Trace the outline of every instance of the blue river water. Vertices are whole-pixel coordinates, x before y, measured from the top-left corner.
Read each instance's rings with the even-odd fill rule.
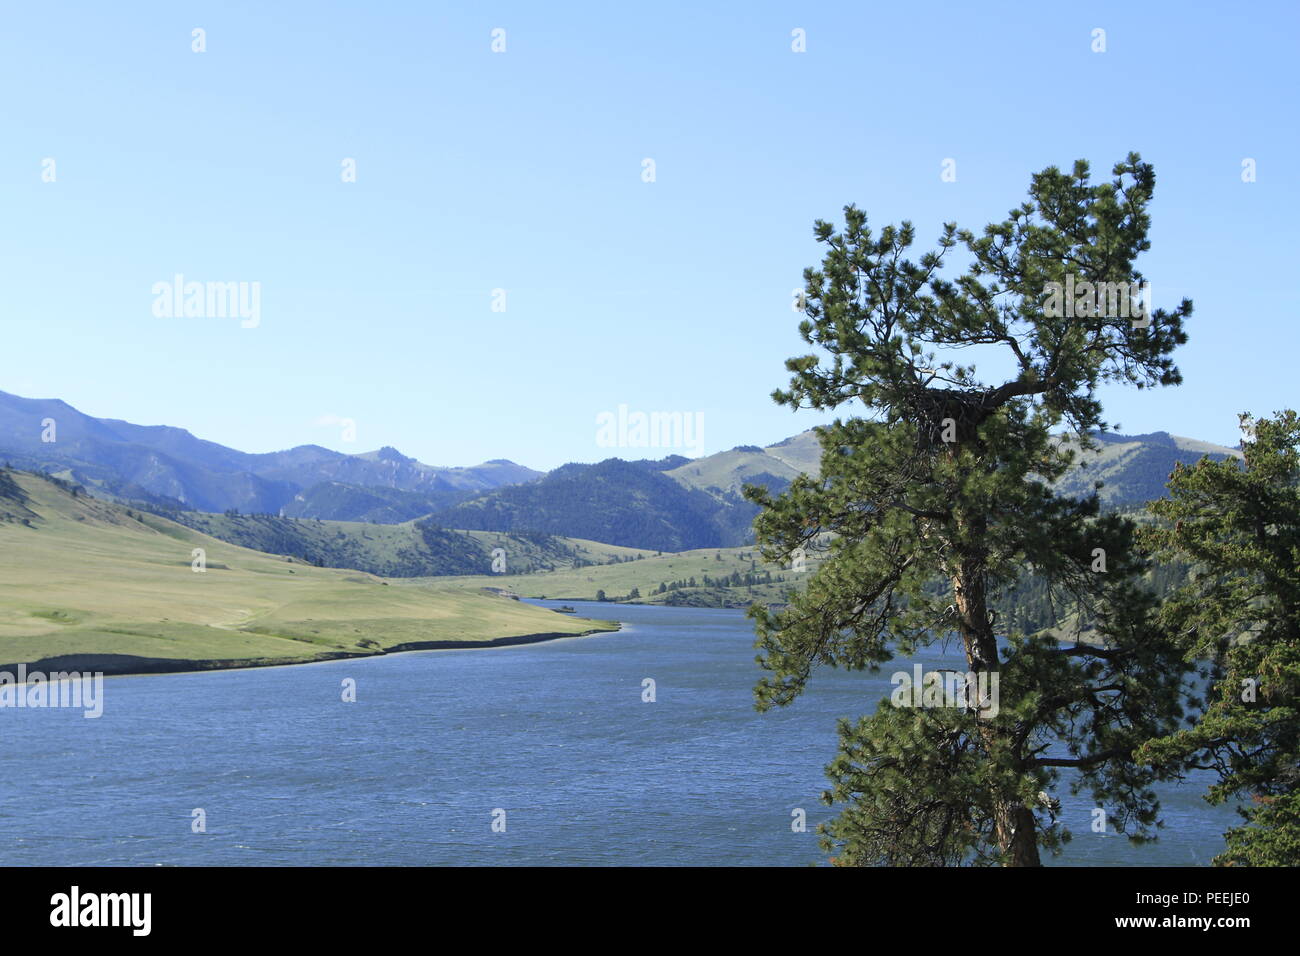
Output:
[[[824,862],[814,825],[836,812],[819,801],[836,744],[835,719],[865,713],[892,690],[888,674],[820,673],[795,705],[764,714],[753,711],[751,691],[757,675],[752,628],[742,612],[572,603],[581,615],[625,621],[622,632],[513,647],[423,652],[289,667],[105,679],[103,717],[87,720],[77,710],[0,709],[5,734],[0,801],[5,865],[308,865],[387,864],[802,865]],[[1205,804],[1201,780],[1161,788],[1166,825],[1157,843],[1136,848],[1121,836],[1091,833],[1091,799],[1063,794],[1063,814],[1076,838],[1050,865],[1205,865],[1220,849],[1234,813]],[[792,832],[792,811],[806,810],[807,832]],[[655,702],[642,702],[645,678],[655,681]],[[356,702],[342,700],[346,679],[356,681]],[[194,833],[195,810],[202,810],[206,831]]]

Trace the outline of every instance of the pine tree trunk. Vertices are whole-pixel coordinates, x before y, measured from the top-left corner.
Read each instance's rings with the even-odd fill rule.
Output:
[[[998,809],[997,836],[1000,849],[1007,854],[1007,866],[1018,867],[1037,867],[1041,865],[1037,846],[1034,815],[1031,810],[1019,802],[1003,804]]]
[[[969,671],[979,680],[981,675],[996,673],[1000,668],[996,639],[987,604],[986,580],[982,556],[976,555],[962,561],[952,578],[958,621],[958,629],[963,641]],[[995,831],[999,848],[1006,856],[1008,866],[1040,866],[1033,812],[1019,801],[998,802],[995,807]],[[982,723],[981,731],[987,750],[994,751],[997,732],[990,724]],[[989,682],[975,686],[993,686],[989,678]]]

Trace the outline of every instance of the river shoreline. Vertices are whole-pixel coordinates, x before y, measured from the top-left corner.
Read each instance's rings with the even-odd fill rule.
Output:
[[[293,666],[342,660],[358,660],[419,651],[495,648],[533,644],[568,638],[582,638],[597,634],[614,634],[623,628],[623,622],[610,622],[618,626],[593,628],[578,633],[562,632],[542,632],[520,635],[513,635],[482,641],[431,641],[409,642],[367,652],[329,652],[301,658],[198,659],[172,658],[153,658],[116,654],[72,654],[50,657],[31,662],[19,662],[0,665],[0,672],[16,673],[21,665],[28,674],[37,673],[48,675],[56,672],[99,673],[105,676],[134,676],[188,673]]]
[[[20,664],[29,673],[37,672],[47,674],[58,672],[100,673],[106,676],[134,676],[188,673],[294,666],[343,660],[356,660],[419,651],[481,649],[527,645],[569,638],[581,638],[603,633],[619,633],[626,622],[610,621],[613,627],[595,627],[578,633],[546,632],[506,636],[483,641],[428,641],[408,642],[371,651],[351,651],[328,652],[301,658],[255,658],[221,659],[154,658],[106,653],[61,655],[28,662],[0,664],[0,672],[16,673]],[[1093,633],[1066,634],[1058,629],[1047,629],[1043,633],[1062,643],[1102,644]],[[673,606],[621,601],[606,601],[610,606],[667,607]],[[583,598],[542,598],[533,600],[590,602]],[[737,610],[741,608],[705,607],[709,609]]]

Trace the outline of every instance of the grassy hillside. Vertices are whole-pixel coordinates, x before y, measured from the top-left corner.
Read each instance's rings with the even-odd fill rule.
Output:
[[[821,447],[816,432],[810,429],[764,448],[767,454],[780,461],[797,472],[814,473],[819,469],[821,457]]]
[[[677,553],[649,554],[643,558],[619,563],[538,573],[489,577],[477,576],[446,579],[448,584],[460,587],[500,586],[524,597],[598,601],[601,591],[609,601],[716,607],[741,607],[755,601],[766,603],[783,603],[788,590],[799,586],[819,565],[819,555],[809,554],[803,573],[792,572],[790,566],[765,563],[756,550],[751,548],[699,549]]]
[[[1191,465],[1207,454],[1216,459],[1240,455],[1235,449],[1161,432],[1137,436],[1111,434],[1095,436],[1100,448],[1081,454],[1074,443],[1069,443],[1078,456],[1075,465],[1058,484],[1058,491],[1071,496],[1090,494],[1095,481],[1104,482],[1100,497],[1105,505],[1116,507],[1136,505],[1164,496],[1166,482],[1175,462]],[[820,447],[815,432],[807,431],[766,448],[744,446],[689,462],[665,473],[685,486],[704,491],[726,505],[743,509],[751,522],[755,510],[745,502],[736,503],[739,490],[746,483],[762,485],[779,492],[800,472],[817,475],[820,465]]]
[[[69,656],[105,672],[296,662],[377,653],[409,645],[448,642],[480,643],[540,634],[574,635],[608,627],[605,623],[577,619],[488,594],[474,587],[431,587],[422,581],[388,581],[360,572],[311,567],[295,560],[234,546],[160,517],[87,497],[68,485],[26,473],[0,472],[0,666]],[[197,574],[190,565],[194,548],[206,550],[207,572]]]
[[[1206,455],[1216,460],[1240,456],[1239,450],[1159,432],[1140,436],[1107,435],[1097,437],[1099,449],[1082,453],[1074,443],[1066,443],[1077,455],[1076,465],[1057,485],[1058,490],[1069,495],[1089,494],[1095,481],[1104,482],[1100,494],[1103,503],[1115,507],[1140,504],[1166,495],[1165,485],[1177,461],[1190,466]]]
[[[688,486],[715,493],[740,492],[744,485],[753,483],[762,484],[776,491],[782,490],[801,472],[786,462],[772,456],[766,450],[753,446],[742,446],[731,450],[691,461],[667,472],[669,476]],[[818,462],[813,460],[811,467],[815,473]]]
[[[231,544],[300,560],[317,566],[354,569],[386,577],[408,577],[491,572],[495,549],[504,550],[508,573],[534,572],[631,559],[638,550],[580,539],[541,534],[447,530],[425,519],[395,524],[291,518],[264,514],[215,514],[149,509],[154,513]]]
[[[325,482],[301,491],[279,509],[280,515],[287,517],[395,524],[419,518],[472,496],[473,492],[458,490],[424,493],[374,486],[367,487],[334,482]]]

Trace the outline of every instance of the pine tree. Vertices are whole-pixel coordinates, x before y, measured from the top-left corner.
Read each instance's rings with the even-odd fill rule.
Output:
[[[1100,513],[1096,495],[1078,502],[1057,497],[1049,486],[1071,463],[1070,448],[1052,439],[1051,429],[1064,423],[1084,446],[1104,424],[1096,388],[1112,381],[1143,387],[1177,384],[1182,378],[1170,357],[1193,307],[1151,311],[1141,322],[1088,296],[1098,282],[1141,283],[1133,261],[1146,249],[1154,170],[1131,153],[1107,182],[1093,184],[1082,160],[1068,174],[1052,166],[1032,177],[1028,200],[978,236],[946,223],[935,251],[907,260],[915,229],[907,221],[873,236],[863,212],[849,205],[842,230],[819,220],[814,235],[827,248],[820,270],[805,269],[806,304],[799,332],[818,353],[788,359],[792,387],[773,393],[779,404],[825,410],[860,401],[867,413],[817,429],[822,447],[820,477],[799,476],[779,498],[750,486],[745,497],[763,507],[755,525],[764,560],[786,563],[829,531],[829,554],[784,610],[752,605],[765,675],[755,690],[759,710],[795,700],[818,665],[868,669],[956,634],[977,687],[998,687],[998,708],[894,707],[884,700],[869,717],[843,724],[826,800],[844,809],[823,831],[823,844],[841,864],[936,865],[979,863],[1038,866],[1040,846],[1054,851],[1066,838],[1052,793],[1062,768],[1071,768],[1117,826],[1138,840],[1150,835],[1159,806],[1148,784],[1170,771],[1137,763],[1132,753],[1141,742],[1175,728],[1180,714],[1181,655],[1154,626],[1153,600],[1137,584],[1144,565],[1130,520]],[[1036,576],[1078,605],[1078,620],[1095,628],[1095,640],[1070,642],[1010,629],[990,609],[1000,595],[1026,576]],[[1015,371],[985,383],[967,361],[972,354],[992,356]],[[970,261],[954,283],[938,276],[954,247]],[[1051,308],[1050,291],[1060,287],[1080,293],[1067,309]]]
[[[1219,779],[1206,796],[1213,804],[1247,796],[1253,801],[1240,810],[1245,824],[1226,833],[1227,849],[1215,862],[1230,865],[1300,865],[1300,448],[1300,417],[1289,409],[1263,421],[1243,415],[1243,461],[1202,459],[1192,468],[1177,466],[1169,481],[1170,497],[1150,505],[1161,524],[1144,533],[1164,557],[1193,562],[1194,575],[1166,603],[1161,613],[1192,661],[1207,661],[1210,680],[1204,707],[1193,727],[1152,742],[1142,753],[1152,759],[1183,758],[1216,771]]]

